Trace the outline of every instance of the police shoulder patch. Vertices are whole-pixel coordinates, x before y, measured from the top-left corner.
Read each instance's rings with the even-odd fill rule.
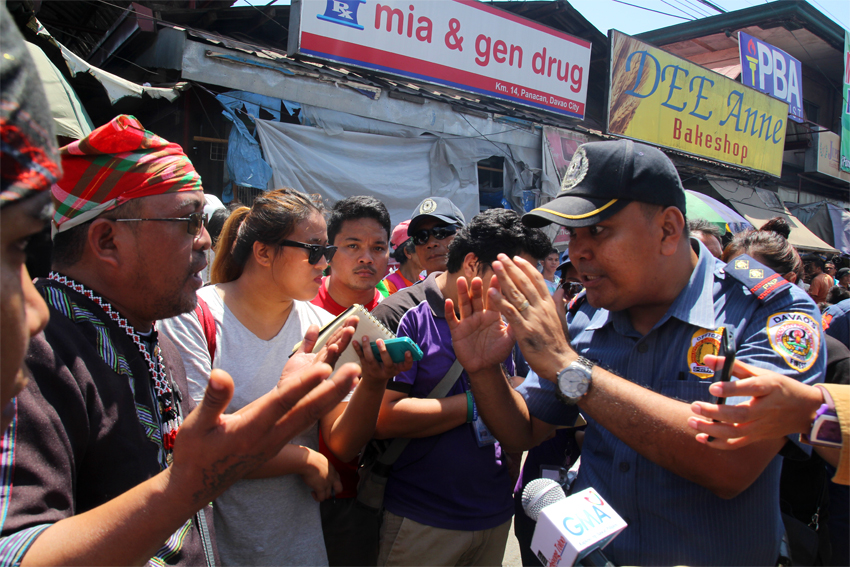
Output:
[[[748,256],[742,255],[733,259],[726,266],[726,273],[743,284],[761,301],[766,301],[777,292],[791,285],[788,281],[774,271]]]
[[[771,348],[780,355],[785,362],[793,369],[799,372],[804,372],[811,368],[819,355],[821,336],[819,325],[815,318],[803,312],[778,312],[769,316],[767,322],[767,333]]]

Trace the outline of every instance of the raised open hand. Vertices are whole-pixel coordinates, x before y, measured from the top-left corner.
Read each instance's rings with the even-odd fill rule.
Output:
[[[459,318],[456,314],[452,299],[447,299],[445,306],[446,319],[452,335],[452,342],[455,354],[467,372],[476,372],[482,369],[500,364],[507,359],[515,343],[511,329],[504,323],[499,312],[487,308],[483,291],[483,281],[476,277],[469,284],[463,276],[457,280]]]
[[[203,399],[195,410],[187,416],[176,437],[174,451],[174,464],[166,472],[192,495],[191,501],[199,507],[211,501],[237,480],[273,456],[296,435],[314,423],[349,392],[360,370],[356,364],[343,365],[330,380],[331,367],[325,363],[305,364],[286,372],[273,390],[244,407],[238,413],[223,415],[233,395],[233,382],[229,374],[219,369],[213,370]]]

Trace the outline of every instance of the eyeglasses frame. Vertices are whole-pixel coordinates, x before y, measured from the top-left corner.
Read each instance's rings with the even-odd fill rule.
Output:
[[[207,225],[208,221],[207,215],[202,212],[193,212],[186,217],[170,218],[132,218],[128,219],[124,218],[114,219],[107,219],[117,222],[137,222],[146,221],[183,222],[187,222],[187,233],[196,238],[203,233],[203,228]],[[201,222],[193,232],[193,226],[196,226],[197,222],[196,219],[200,217]]]

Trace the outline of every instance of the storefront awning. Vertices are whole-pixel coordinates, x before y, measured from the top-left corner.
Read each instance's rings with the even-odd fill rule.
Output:
[[[775,197],[775,203],[764,195],[759,195],[759,190],[753,187],[742,185],[733,180],[728,179],[708,178],[710,185],[736,210],[758,229],[769,220],[778,216],[784,218],[792,229],[788,241],[798,249],[828,253],[838,253],[838,251],[811,232],[800,220],[795,217]]]

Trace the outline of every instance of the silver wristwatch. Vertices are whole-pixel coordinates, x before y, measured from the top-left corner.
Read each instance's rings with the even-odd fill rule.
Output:
[[[589,390],[592,383],[592,370],[595,363],[583,357],[579,357],[578,359],[562,370],[558,373],[556,382],[557,386],[556,395],[563,402],[568,405],[575,405]]]

